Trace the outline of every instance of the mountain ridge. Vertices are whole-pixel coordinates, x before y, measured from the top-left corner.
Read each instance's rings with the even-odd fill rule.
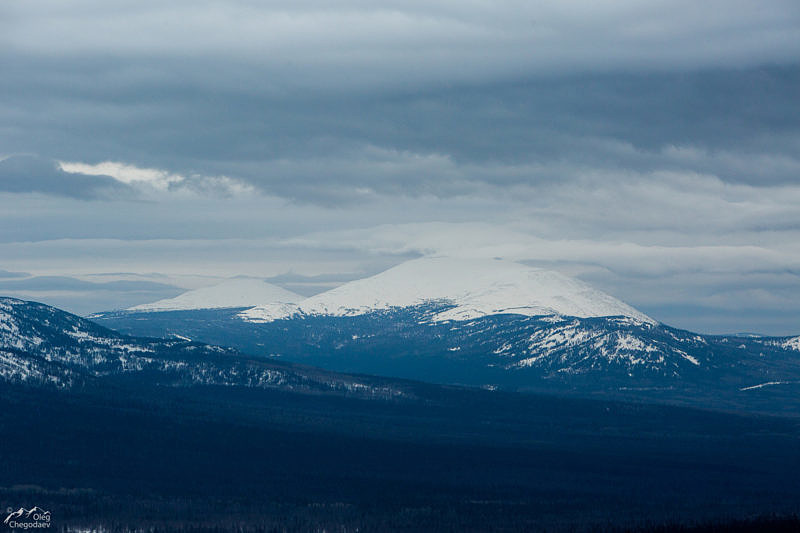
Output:
[[[170,339],[135,337],[119,333],[78,316],[40,303],[0,297],[0,380],[11,383],[68,390],[108,384],[128,384],[148,386],[186,387],[201,385],[285,390],[303,393],[345,395],[368,398],[391,398],[409,397],[414,395],[389,380],[368,376],[353,376],[285,362],[249,357],[234,349],[174,338]]]
[[[451,303],[452,307],[431,317],[433,321],[463,321],[488,315],[509,314],[528,316],[560,315],[582,317],[625,316],[645,322],[658,323],[654,319],[613,297],[583,282],[556,272],[528,266],[510,261],[486,259],[467,259],[444,257],[426,257],[405,262],[373,276],[349,282],[330,290],[303,300],[293,306],[260,305],[242,312],[239,316],[244,320],[261,323],[303,315],[350,316],[393,308],[411,307],[430,302]]]
[[[589,317],[490,315],[465,321],[433,322],[430,317],[450,309],[446,304],[427,303],[420,306],[382,310],[351,316],[305,315],[262,323],[245,322],[238,318],[239,310],[109,314],[97,320],[125,332],[158,336],[178,334],[216,344],[234,346],[244,352],[271,359],[277,358],[337,371],[504,390],[621,398],[710,407],[759,410],[784,414],[800,412],[796,382],[800,381],[800,350],[794,349],[793,337],[759,337],[710,336],[622,317]],[[782,384],[757,388],[750,387],[774,381]]]
[[[288,304],[300,301],[304,298],[297,294],[259,279],[239,278],[233,278],[215,285],[188,291],[176,297],[130,307],[129,311],[159,311],[247,307],[273,303]]]

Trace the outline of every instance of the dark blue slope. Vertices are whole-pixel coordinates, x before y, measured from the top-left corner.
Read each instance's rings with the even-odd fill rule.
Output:
[[[496,315],[467,321],[435,323],[429,318],[444,307],[424,306],[369,313],[353,317],[303,316],[261,324],[249,323],[237,318],[238,309],[142,313],[111,313],[96,316],[98,322],[127,333],[161,336],[180,335],[211,343],[230,346],[251,354],[304,363],[333,370],[409,378],[434,382],[516,390],[562,392],[588,395],[611,394],[617,397],[653,399],[713,407],[744,408],[791,414],[797,411],[800,388],[800,352],[788,338],[709,336],[620,317],[587,318]]]

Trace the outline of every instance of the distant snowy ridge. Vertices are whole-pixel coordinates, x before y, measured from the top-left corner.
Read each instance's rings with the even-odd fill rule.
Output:
[[[160,311],[206,309],[249,307],[258,305],[281,304],[290,304],[303,300],[301,296],[277,286],[257,279],[240,279],[231,279],[217,285],[189,291],[171,299],[166,299],[151,303],[139,305],[129,308],[130,311]]]
[[[433,316],[432,321],[463,321],[495,314],[515,314],[529,316],[557,315],[583,317],[623,316],[653,324],[657,322],[634,308],[582,282],[559,273],[502,260],[462,259],[436,257],[412,260],[371,277],[354,281],[302,301],[296,305],[260,305],[239,314],[242,319],[253,322],[264,322],[305,315],[355,316],[377,310],[415,306],[436,301],[446,302],[454,307]]]

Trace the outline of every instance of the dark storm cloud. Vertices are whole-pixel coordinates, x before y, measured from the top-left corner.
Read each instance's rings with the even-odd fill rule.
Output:
[[[217,88],[204,71],[220,74],[203,63],[189,61],[173,70],[169,61],[131,70],[120,81],[112,63],[78,61],[74,71],[45,63],[32,74],[20,66],[14,83],[6,83],[0,117],[13,113],[19,126],[8,139],[8,150],[34,150],[61,159],[97,162],[111,159],[188,175],[225,175],[248,181],[264,191],[302,201],[333,203],[352,198],[354,189],[365,188],[384,194],[433,194],[443,196],[472,193],[475,182],[502,186],[518,183],[535,184],[572,178],[582,168],[620,171],[687,170],[712,174],[723,180],[763,185],[796,182],[800,165],[796,156],[800,142],[800,66],[661,73],[593,74],[529,78],[525,80],[439,87],[417,91],[391,90],[347,92],[279,94],[247,86]],[[49,96],[42,111],[42,94]]]
[[[358,193],[452,196],[481,193],[474,186],[536,185],[585,175],[588,169],[616,172],[690,169],[732,182],[779,184],[797,180],[800,137],[800,42],[797,38],[800,16],[796,1],[772,0],[755,4],[741,0],[626,2],[499,2],[491,4],[456,2],[342,2],[333,7],[320,2],[138,2],[134,5],[90,1],[68,6],[51,0],[4,3],[0,26],[0,137],[5,153],[38,153],[61,160],[85,162],[117,161],[189,176],[225,176],[245,180],[266,192],[300,201],[334,205],[355,200]]]
[[[29,193],[33,192],[59,196],[65,196],[80,199],[94,199],[113,196],[130,196],[132,192],[127,186],[108,176],[93,176],[75,173],[68,173],[63,171],[54,160],[28,155],[19,155],[0,160],[0,191],[15,193]]]

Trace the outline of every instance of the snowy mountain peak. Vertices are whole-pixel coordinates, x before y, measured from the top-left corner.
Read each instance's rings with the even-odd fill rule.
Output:
[[[235,278],[216,285],[189,291],[173,298],[136,306],[128,308],[132,311],[160,311],[249,307],[268,304],[288,304],[302,300],[301,296],[277,286],[257,279]]]
[[[446,302],[455,306],[434,316],[433,321],[466,320],[494,314],[515,314],[531,316],[548,315],[560,315],[581,317],[624,316],[645,322],[656,323],[653,319],[622,302],[582,282],[559,273],[507,261],[486,259],[459,259],[443,257],[433,257],[412,260],[371,277],[347,283],[339,287],[304,300],[294,307],[266,305],[256,307],[239,314],[243,319],[256,322],[265,322],[298,314],[348,316],[397,307],[408,307],[436,301]]]

